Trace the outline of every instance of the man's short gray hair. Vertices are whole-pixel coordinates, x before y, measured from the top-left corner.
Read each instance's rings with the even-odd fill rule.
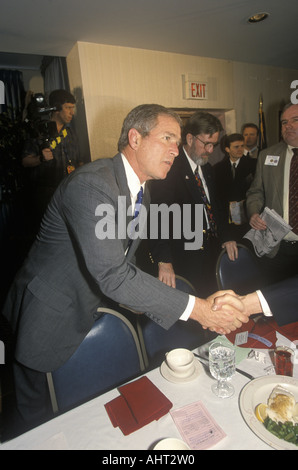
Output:
[[[144,104],[138,106],[131,111],[129,113],[125,119],[122,128],[119,140],[118,141],[118,150],[119,152],[123,151],[125,147],[129,144],[128,134],[130,129],[134,128],[144,137],[148,135],[152,129],[156,126],[159,115],[164,115],[172,117],[176,120],[180,127],[182,126],[181,120],[178,114],[174,111],[161,105],[155,104]]]

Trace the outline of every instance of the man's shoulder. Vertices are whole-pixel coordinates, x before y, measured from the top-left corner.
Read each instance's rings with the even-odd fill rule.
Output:
[[[116,171],[117,164],[113,158],[100,158],[84,165],[76,169],[67,179],[71,184],[71,181],[89,181],[90,183],[94,182],[97,184],[104,185],[104,187],[114,184],[116,181]]]
[[[284,142],[280,142],[276,144],[265,149],[261,151],[258,158],[264,158],[268,155],[280,155],[280,153],[286,150],[287,146]]]
[[[222,171],[223,168],[226,168],[230,166],[230,160],[225,155],[220,161],[216,162],[213,166],[214,171],[217,172]]]

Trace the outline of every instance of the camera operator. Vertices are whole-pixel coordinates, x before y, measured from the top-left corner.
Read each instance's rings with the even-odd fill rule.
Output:
[[[53,90],[49,96],[49,108],[40,109],[37,107],[37,113],[49,113],[50,118],[48,121],[42,120],[41,114],[36,120],[30,123],[34,133],[34,138],[32,134],[25,144],[22,157],[22,165],[26,169],[29,186],[28,190],[29,202],[31,213],[35,218],[36,227],[32,230],[36,231],[39,225],[42,216],[55,190],[63,178],[73,171],[77,167],[81,165],[79,153],[79,149],[76,135],[70,124],[74,115],[76,102],[74,96],[66,90]]]

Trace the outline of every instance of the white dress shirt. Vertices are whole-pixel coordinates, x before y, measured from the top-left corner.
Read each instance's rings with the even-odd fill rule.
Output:
[[[139,179],[126,158],[123,154],[121,154],[123,162],[127,180],[128,186],[130,191],[132,210],[132,214],[134,213],[134,209],[138,192],[139,193],[141,185],[145,191],[145,183],[141,184]],[[189,300],[186,308],[182,315],[181,314],[180,320],[187,321],[193,309],[195,302],[195,297],[189,294]]]

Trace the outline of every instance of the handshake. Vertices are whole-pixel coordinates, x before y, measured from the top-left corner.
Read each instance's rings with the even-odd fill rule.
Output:
[[[251,314],[262,313],[262,308],[257,293],[255,292],[242,296],[237,295],[233,290],[226,290],[224,291],[219,291],[213,294],[206,299],[196,298],[194,307],[190,317],[200,323],[204,329],[208,329],[219,334],[227,334],[241,327],[243,323],[247,323]]]

